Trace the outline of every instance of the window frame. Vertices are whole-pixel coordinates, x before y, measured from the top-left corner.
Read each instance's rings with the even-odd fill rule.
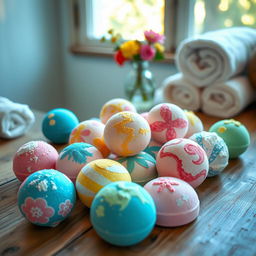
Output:
[[[91,33],[90,28],[91,28],[93,11],[92,4],[92,0],[70,0],[71,18],[71,44],[70,51],[75,54],[84,54],[108,56],[113,54],[113,46],[107,42],[103,44],[98,40],[89,38],[88,35]],[[165,32],[164,34],[166,38],[165,43],[165,59],[169,60],[173,60],[176,48],[181,41],[192,34],[194,14],[192,9],[193,7],[194,0],[165,0],[165,14],[164,22]]]

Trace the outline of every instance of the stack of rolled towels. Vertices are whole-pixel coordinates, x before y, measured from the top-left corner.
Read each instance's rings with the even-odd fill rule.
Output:
[[[185,109],[196,111],[200,109],[207,114],[224,118],[229,118],[234,116],[240,112],[255,99],[255,89],[249,82],[246,73],[246,69],[251,55],[256,46],[256,29],[245,27],[234,27],[210,32],[191,38],[184,40],[178,48],[176,58],[177,66],[180,72],[165,79],[163,83],[163,97],[165,101],[176,104]]]

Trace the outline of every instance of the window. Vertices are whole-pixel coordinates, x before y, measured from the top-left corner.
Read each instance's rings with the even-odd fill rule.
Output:
[[[144,30],[151,29],[159,33],[164,33],[166,38],[165,43],[166,52],[173,53],[179,43],[187,37],[207,31],[225,27],[236,26],[247,26],[256,27],[256,0],[72,0],[73,20],[73,26],[72,51],[76,53],[112,53],[112,45],[100,42],[100,38],[111,28],[120,33],[126,39],[142,39]]]

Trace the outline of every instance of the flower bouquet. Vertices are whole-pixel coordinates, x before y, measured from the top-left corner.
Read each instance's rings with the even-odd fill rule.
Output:
[[[132,71],[128,74],[125,85],[125,92],[127,97],[136,107],[138,111],[142,112],[147,110],[152,107],[154,98],[155,86],[155,82],[152,73],[148,69],[148,62],[155,60],[160,60],[164,59],[164,48],[163,44],[164,40],[164,36],[154,32],[155,31],[150,30],[144,32],[145,41],[133,40],[125,41],[120,34],[116,34],[113,30],[109,30],[107,36],[102,38],[102,42],[108,39],[115,45],[114,52],[115,50],[114,59],[118,65],[122,66],[129,61],[132,65]]]

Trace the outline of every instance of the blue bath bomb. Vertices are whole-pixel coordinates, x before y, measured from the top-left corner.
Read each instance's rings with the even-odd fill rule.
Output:
[[[52,169],[46,169],[44,170],[38,171],[28,176],[26,180],[24,180],[19,189],[18,194],[18,205],[21,212],[26,219],[32,223],[36,225],[43,226],[52,227],[56,226],[67,217],[68,217],[74,207],[76,199],[76,193],[75,188],[71,180],[67,176],[60,172]]]
[[[156,208],[153,200],[149,193],[142,187],[132,182],[115,182],[107,185],[100,190],[95,197],[92,203],[90,215],[92,224],[99,236],[109,243],[120,246],[129,246],[138,243],[148,236],[152,230],[156,221]]]
[[[62,108],[58,108],[50,111],[46,114],[43,120],[42,125],[42,131],[45,137],[54,143],[60,144],[63,143],[68,143],[69,137],[72,130],[78,125],[79,121],[75,114],[71,111],[67,109]]]

